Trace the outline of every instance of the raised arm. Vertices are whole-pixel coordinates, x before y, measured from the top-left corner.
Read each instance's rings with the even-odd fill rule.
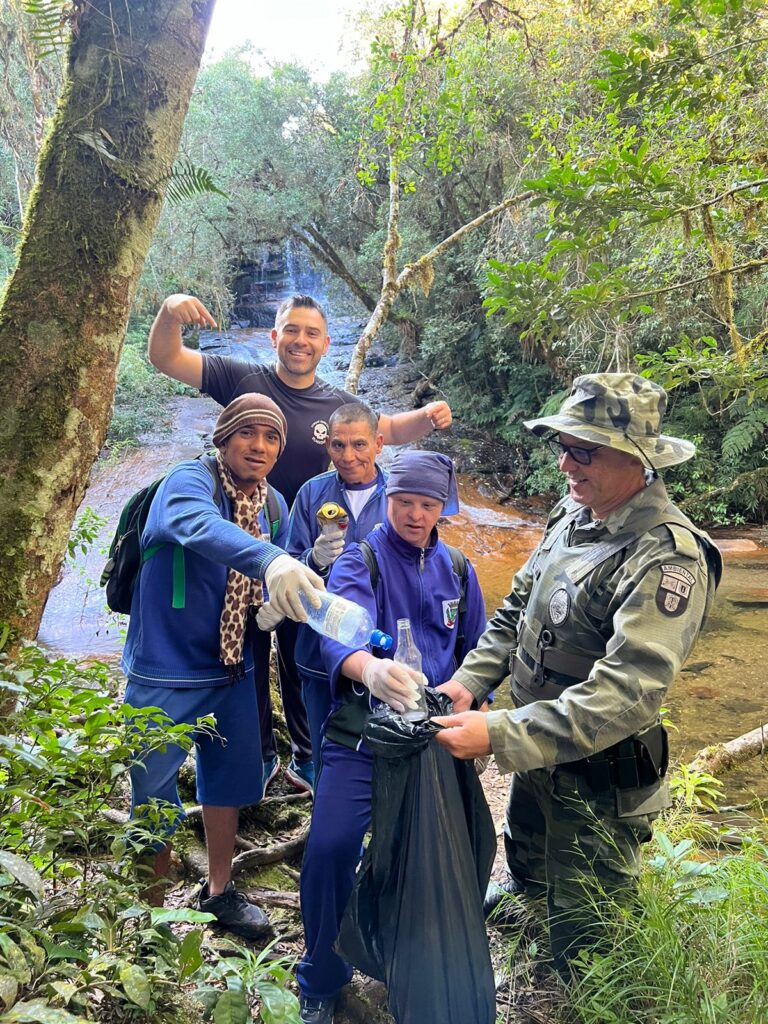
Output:
[[[171,378],[199,389],[202,385],[203,356],[200,352],[184,348],[182,341],[182,326],[192,324],[217,328],[216,322],[204,305],[195,297],[183,294],[174,294],[165,299],[151,327],[148,342],[148,358],[157,369]]]
[[[392,444],[396,445],[414,441],[424,436],[433,429],[446,429],[451,425],[452,416],[449,404],[443,400],[429,403],[420,409],[389,415],[382,414],[379,419],[379,429],[383,435],[385,444]]]

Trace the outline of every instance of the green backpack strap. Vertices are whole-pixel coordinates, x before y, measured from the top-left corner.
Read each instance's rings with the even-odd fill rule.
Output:
[[[172,560],[172,608],[183,611],[186,603],[186,575],[184,549],[181,545],[174,545]],[[267,488],[266,510],[270,533],[270,539],[274,540],[280,528],[280,507],[275,490],[268,483]],[[210,474],[214,483],[214,499],[219,509],[223,511],[223,498],[221,485],[215,455],[205,454],[198,457]],[[149,547],[143,555],[145,560],[155,554],[163,544]]]
[[[265,507],[269,526],[270,538],[274,542],[280,528],[281,516],[280,505],[277,497],[277,493],[271,485],[267,482],[267,495]]]

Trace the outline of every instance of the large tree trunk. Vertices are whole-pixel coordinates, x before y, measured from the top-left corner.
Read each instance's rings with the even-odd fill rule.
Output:
[[[172,168],[215,0],[133,0],[129,3],[92,0],[86,5],[77,5],[61,102],[38,164],[38,179],[28,207],[18,264],[0,310],[0,480],[0,622],[9,622],[23,638],[35,636],[47,595],[55,579],[66,547],[68,532],[109,423],[117,368],[132,297],[163,201],[164,180]]]

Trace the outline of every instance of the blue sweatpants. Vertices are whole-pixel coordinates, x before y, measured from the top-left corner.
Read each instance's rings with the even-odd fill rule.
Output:
[[[312,756],[316,779],[319,775],[321,764],[321,750],[325,723],[331,709],[331,701],[330,682],[327,675],[316,675],[299,671],[302,687],[302,697],[307,714],[312,750]]]
[[[351,750],[326,739],[322,747],[322,766],[315,793],[312,819],[301,874],[300,893],[306,948],[296,974],[302,994],[310,998],[325,999],[333,997],[351,978],[352,967],[333,951],[345,907],[353,889],[356,869],[360,859],[362,842],[371,822],[372,758],[368,752]]]

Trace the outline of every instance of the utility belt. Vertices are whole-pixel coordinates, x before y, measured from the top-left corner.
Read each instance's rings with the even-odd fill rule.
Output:
[[[669,759],[667,732],[659,722],[642,733],[631,736],[604,750],[587,758],[559,765],[558,768],[582,776],[594,792],[601,793],[613,789],[619,790],[642,788],[659,782],[666,774]]]

